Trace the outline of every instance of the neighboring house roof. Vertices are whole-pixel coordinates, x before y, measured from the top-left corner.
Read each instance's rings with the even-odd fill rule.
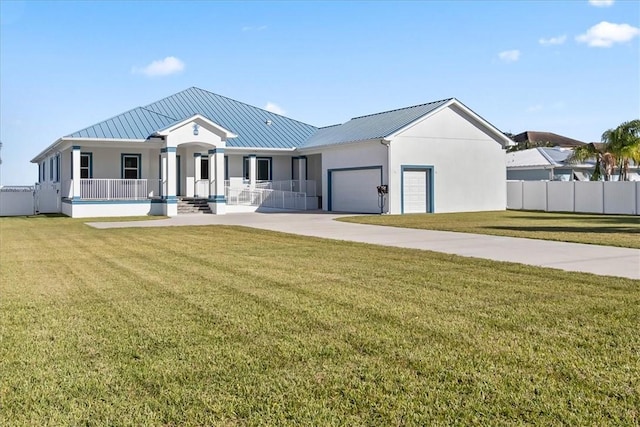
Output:
[[[550,143],[554,146],[561,147],[574,147],[584,145],[585,143],[577,140],[553,133],[549,132],[526,131],[516,135],[512,138],[515,142],[520,143],[527,141],[537,143]]]
[[[343,124],[321,128],[302,145],[301,148],[307,148],[384,138],[399,130],[450,101],[452,98],[429,103],[363,116],[353,118],[349,121]]]
[[[573,151],[570,149],[559,147],[537,147],[531,149],[516,151],[507,153],[506,158],[506,167],[513,168],[556,167],[565,166],[570,164],[569,160]],[[594,163],[588,161],[582,164],[571,164],[571,166],[578,167],[593,167]]]
[[[220,126],[233,132],[239,136],[227,142],[227,147],[274,148],[291,148],[298,147],[316,131],[316,127],[228,98],[194,87],[185,90],[143,107],[139,107],[69,135],[66,137],[117,139],[145,139],[156,132],[195,115],[200,114]]]

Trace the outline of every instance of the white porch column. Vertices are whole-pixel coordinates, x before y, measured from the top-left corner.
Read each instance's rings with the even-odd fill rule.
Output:
[[[226,210],[226,202],[224,184],[224,148],[217,148],[209,151],[210,185],[209,205],[213,213],[218,215],[225,214]]]
[[[301,156],[299,159],[298,165],[299,169],[298,174],[300,180],[306,180],[307,178],[307,160],[306,156]]]
[[[251,189],[255,188],[257,172],[257,166],[256,155],[254,154],[250,154],[249,157],[249,185]]]
[[[216,180],[215,167],[215,160],[214,155],[216,152],[215,148],[208,151],[208,155],[209,159],[208,165],[209,171],[208,186],[209,192],[208,194],[209,200],[212,200],[212,197],[216,195],[216,191],[215,184]]]
[[[81,175],[81,146],[72,146],[72,163],[71,167],[72,171],[72,195],[72,200],[79,200],[81,196],[81,187],[80,183]]]
[[[165,204],[165,215],[170,216],[177,216],[176,178],[176,147],[167,147],[162,149],[166,157],[166,162],[162,162],[167,165],[163,169],[163,182],[166,182],[166,192],[162,194]]]
[[[160,196],[164,199],[166,195],[168,190],[167,183],[167,153],[161,148],[160,159],[160,186],[159,190],[160,192]]]
[[[198,188],[199,184],[198,183],[201,179],[202,174],[201,173],[201,153],[194,153],[194,197],[198,197],[201,196],[198,192]]]
[[[307,167],[307,160],[306,156],[300,156],[298,159],[298,178],[300,181],[299,190],[296,191],[299,191],[306,192]]]

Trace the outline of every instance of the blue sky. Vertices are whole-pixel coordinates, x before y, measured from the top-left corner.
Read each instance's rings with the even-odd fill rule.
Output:
[[[562,1],[336,2],[155,2],[95,1],[60,2],[0,0],[0,139],[2,143],[2,185],[31,184],[37,180],[37,167],[28,161],[60,137],[130,109],[195,86],[318,126],[345,122],[351,117],[455,97],[503,131],[517,133],[527,130],[549,131],[585,141],[599,141],[603,131],[640,115],[640,1]]]

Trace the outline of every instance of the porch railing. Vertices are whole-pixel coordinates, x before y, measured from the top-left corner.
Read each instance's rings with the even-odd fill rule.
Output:
[[[228,205],[240,205],[255,206],[269,208],[306,210],[307,195],[302,192],[283,191],[270,189],[257,188],[251,189],[225,186],[225,195]]]
[[[136,179],[80,179],[80,198],[86,200],[142,200],[157,197],[161,195],[161,190],[160,180]]]
[[[307,196],[312,197],[317,197],[316,184],[316,180],[279,180],[277,181],[258,181],[254,184],[256,189],[267,189],[292,192],[301,192],[306,193]],[[233,178],[225,181],[225,187],[240,188],[249,188],[249,181],[242,178]]]

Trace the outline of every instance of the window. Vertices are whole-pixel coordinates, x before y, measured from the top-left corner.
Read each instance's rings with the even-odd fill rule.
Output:
[[[60,182],[60,155],[59,153],[56,157],[56,169],[55,180],[56,182]]]
[[[50,181],[53,181],[54,175],[54,166],[53,168],[54,163],[54,159],[55,158],[51,157],[49,163]]]
[[[80,179],[88,179],[92,178],[92,153],[81,153],[80,158]]]
[[[209,178],[209,159],[205,157],[201,157],[201,175],[200,179],[204,180],[208,180]]]
[[[256,157],[256,169],[257,167],[256,180],[259,181],[267,181],[271,180],[271,157]],[[244,179],[249,180],[250,161],[250,157],[244,157]]]
[[[122,154],[122,179],[140,179],[140,164],[141,156],[138,154]]]

